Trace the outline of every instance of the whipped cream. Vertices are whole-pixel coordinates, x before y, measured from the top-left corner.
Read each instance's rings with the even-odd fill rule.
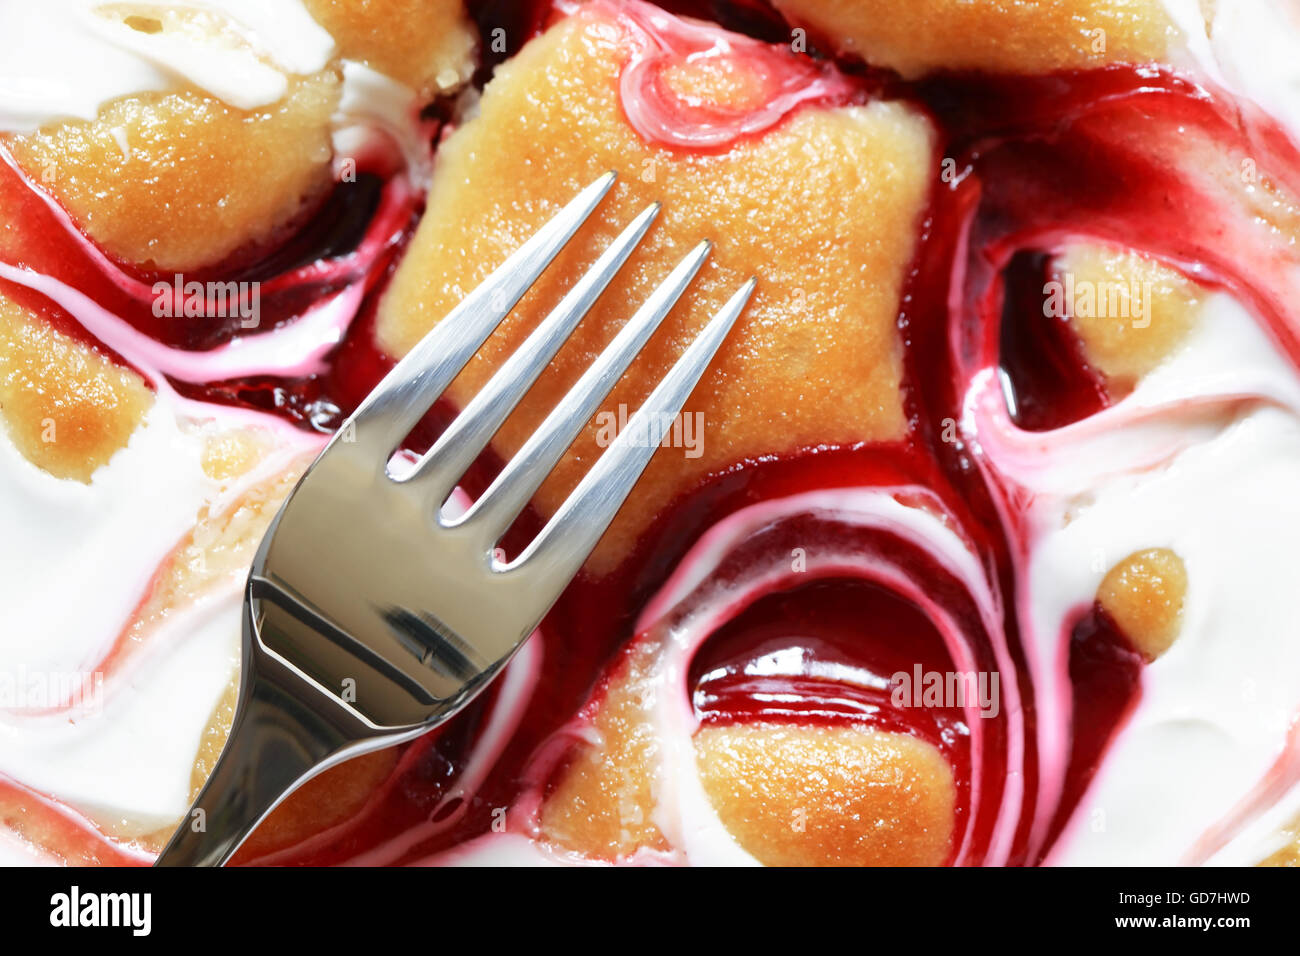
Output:
[[[0,558],[6,625],[0,633],[0,674],[11,694],[0,709],[0,775],[32,787],[122,836],[138,836],[172,825],[188,808],[190,776],[201,735],[238,663],[242,582],[236,575],[194,603],[174,608],[137,651],[126,653],[120,646],[161,565],[192,528],[201,507],[220,513],[238,497],[245,483],[223,487],[205,475],[201,463],[207,434],[246,425],[250,416],[232,410],[222,423],[196,419],[194,406],[163,389],[127,445],[85,483],[53,477],[24,458],[7,438],[0,438],[0,536],[7,544]],[[295,447],[284,435],[276,442]],[[270,467],[284,466],[277,455]]]
[[[250,109],[274,103],[286,93],[290,76],[311,74],[325,68],[334,52],[334,39],[311,17],[299,0],[188,0],[182,3],[112,3],[101,0],[43,0],[39,4],[11,3],[0,5],[0,35],[22,39],[9,45],[0,67],[0,129],[26,133],[57,119],[93,119],[103,104],[119,97],[147,92],[164,92],[188,87],[201,89],[237,108]]]
[[[184,433],[164,406],[156,403],[126,448],[96,472],[90,484],[56,478],[25,459],[9,441],[0,442],[0,532],[6,544],[0,556],[0,577],[5,581],[5,629],[0,635],[0,657],[7,667],[70,672],[86,669],[104,655],[140,600],[141,587],[155,572],[159,555],[168,553],[191,527],[209,488],[200,464],[201,444],[197,436]]]
[[[167,381],[201,382],[261,374],[296,376],[319,372],[325,354],[341,340],[364,294],[363,273],[387,240],[386,233],[365,238],[356,253],[354,280],[280,327],[202,353],[170,348],[150,338],[75,288],[16,263],[0,262],[0,277],[45,295],[144,375],[156,392],[144,423],[88,484],[56,478],[26,461],[0,429],[0,538],[4,627],[0,629],[0,684],[22,696],[0,707],[0,775],[32,788],[118,837],[131,839],[172,827],[190,805],[190,778],[201,735],[238,665],[243,575],[215,584],[196,601],[171,609],[162,625],[143,635],[140,648],[121,654],[123,637],[157,572],[205,508],[213,515],[233,506],[252,482],[269,479],[324,442],[270,416],[180,398]],[[25,131],[65,118],[90,119],[109,99],[146,92],[198,87],[236,107],[256,108],[283,97],[289,77],[319,72],[334,60],[335,43],[296,0],[118,4],[54,0],[38,5],[0,4],[0,30],[23,39],[0,64],[0,130]],[[397,137],[403,118],[414,127],[414,93],[373,71],[343,62],[344,95],[335,119],[336,135]],[[202,466],[204,444],[214,433],[252,429],[276,449],[247,477],[224,485],[205,476]],[[139,281],[121,272],[84,239],[54,200],[36,189],[91,261],[127,291]],[[378,218],[391,217],[411,190],[404,176],[387,190]],[[90,702],[61,699],[68,687],[84,685],[95,689]],[[19,840],[5,851],[40,852]]]
[[[1091,601],[1107,569],[1127,555],[1146,548],[1169,547],[1183,559],[1189,576],[1181,630],[1174,647],[1143,670],[1139,703],[1112,743],[1089,790],[1049,859],[1053,863],[1118,864],[1206,862],[1198,844],[1263,779],[1285,748],[1300,706],[1300,647],[1294,640],[1295,548],[1300,522],[1300,387],[1294,369],[1240,304],[1222,292],[1210,297],[1191,340],[1122,402],[1095,417],[1093,429],[1062,429],[1042,437],[1041,467],[1029,473],[999,459],[997,443],[983,445],[994,470],[1034,494],[1029,519],[1040,529],[1026,567],[1026,633],[1039,646],[1038,695],[1069,699],[1061,629],[1072,609]],[[1267,847],[1229,832],[1221,858],[1256,863]],[[1162,448],[1150,429],[1163,421],[1181,429],[1181,448]],[[1285,818],[1300,812],[1299,787],[1274,810]],[[976,435],[1006,426],[977,416]],[[1160,464],[1149,461],[1155,448],[1169,454]]]
[[[126,673],[108,675],[104,700],[89,712],[7,717],[0,726],[0,768],[6,774],[80,812],[119,837],[130,839],[173,828],[190,805],[190,776],[201,737],[215,706],[239,667],[242,587],[234,580],[215,595],[183,607],[150,639],[141,660],[132,662]]]
[[[106,103],[125,96],[199,89],[236,108],[249,110],[274,104],[287,93],[290,80],[336,65],[343,79],[341,100],[333,120],[334,148],[340,161],[374,147],[376,136],[385,138],[400,151],[413,181],[427,180],[429,162],[428,137],[417,115],[420,104],[415,90],[364,64],[337,57],[334,38],[312,18],[301,0],[187,0],[117,3],[100,0],[45,0],[38,4],[0,4],[0,35],[22,38],[22,43],[11,44],[0,64],[0,131],[29,133],[51,122],[94,119]]]
[[[426,187],[431,171],[432,161],[430,144],[432,131],[429,124],[419,120],[420,101],[416,91],[365,64],[345,59],[341,64],[342,90],[339,104],[333,117],[333,144],[337,177],[347,176],[350,171],[342,166],[375,149],[383,149],[385,140],[401,152],[409,179]]]
[[[1201,0],[1164,0],[1166,11],[1185,36],[1189,67],[1236,95],[1253,102],[1288,130],[1293,140],[1300,145],[1300,59],[1295,55],[1300,36],[1300,6],[1289,0],[1219,0],[1208,8]]]
[[[971,379],[963,428],[977,446],[989,480],[1021,504],[1028,539],[1017,570],[1022,589],[1018,612],[1039,713],[1041,813],[1033,832],[1040,841],[1061,787],[1070,740],[1069,621],[1078,608],[1091,605],[1105,572],[1135,550],[1168,546],[1184,560],[1189,579],[1180,636],[1170,651],[1144,669],[1137,708],[1112,742],[1100,769],[1048,860],[1054,863],[1205,862],[1199,845],[1264,778],[1285,748],[1300,706],[1300,651],[1292,640],[1293,542],[1300,531],[1300,385],[1294,368],[1244,306],[1226,293],[1210,293],[1188,340],[1121,402],[1081,422],[1043,434],[1021,432],[1011,423],[995,370],[987,368]],[[1257,846],[1233,845],[1227,852],[1242,862],[1256,862],[1265,854]]]

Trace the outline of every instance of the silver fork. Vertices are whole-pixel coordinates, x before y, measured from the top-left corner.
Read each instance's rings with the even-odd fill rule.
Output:
[[[161,854],[156,865],[222,865],[275,806],[310,777],[351,757],[417,736],[446,720],[487,686],[529,636],[589,555],[656,449],[656,428],[676,416],[752,294],[753,277],[717,312],[536,537],[515,560],[503,561],[495,546],[701,268],[711,244],[702,241],[671,271],[473,505],[456,517],[444,507],[460,479],[638,244],[659,212],[658,202],[638,214],[413,467],[394,478],[388,464],[398,445],[593,211],[615,182],[611,171],[587,187],[448,315],[387,375],[339,430],[282,506],[255,555],[244,598],[242,682],[232,728],[222,755],[189,814]]]

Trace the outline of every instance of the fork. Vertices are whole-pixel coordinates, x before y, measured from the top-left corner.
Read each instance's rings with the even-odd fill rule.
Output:
[[[655,202],[635,217],[414,465],[395,473],[389,462],[402,441],[608,193],[617,175],[609,171],[583,190],[429,332],[392,370],[342,425],[281,506],[255,556],[245,590],[240,694],[226,746],[194,805],[156,861],[159,866],[222,865],[283,798],[316,774],[355,756],[413,738],[446,721],[492,681],[541,621],[594,548],[653,454],[663,422],[675,418],[749,299],[756,280],[750,277],[715,314],[534,539],[511,561],[495,546],[702,267],[712,245],[703,240],[677,264],[472,505],[455,515],[446,505],[461,478],[649,230],[661,207]]]

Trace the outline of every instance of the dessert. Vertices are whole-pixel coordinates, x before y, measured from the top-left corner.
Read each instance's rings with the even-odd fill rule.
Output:
[[[664,210],[645,241],[465,479],[463,494],[479,494],[655,283],[703,235],[716,243],[706,268],[502,543],[517,550],[556,508],[725,294],[754,272],[758,292],[582,573],[491,689],[424,738],[335,767],[286,800],[240,851],[236,862],[875,865],[1293,863],[1300,793],[1294,758],[1300,652],[1288,635],[1300,457],[1300,98],[1284,94],[1296,68],[1268,36],[1300,37],[1289,6],[1146,0],[692,3],[597,0],[522,5],[399,0],[170,4],[60,0],[43,12],[4,9],[0,25],[29,46],[0,70],[0,289],[0,598],[0,857],[149,863],[219,756],[234,708],[243,576],[262,533],[303,468],[386,370],[578,189],[610,167],[621,177],[602,207],[407,440],[412,455],[428,444],[629,219],[655,199]],[[102,82],[51,82],[51,61],[92,54],[107,65]]]

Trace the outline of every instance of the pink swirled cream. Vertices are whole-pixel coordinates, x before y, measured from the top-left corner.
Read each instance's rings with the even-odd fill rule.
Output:
[[[246,4],[124,5],[71,2],[0,13],[25,44],[0,70],[0,128],[6,133],[0,177],[7,232],[0,258],[0,362],[6,438],[0,444],[5,586],[0,632],[0,805],[27,821],[0,841],[5,857],[142,862],[188,806],[203,764],[220,745],[222,707],[238,674],[242,584],[251,551],[278,502],[324,438],[273,413],[274,405],[232,402],[208,386],[226,381],[307,380],[323,374],[411,217],[416,199],[403,159],[417,176],[428,173],[415,90],[369,66],[341,58],[335,38],[296,0],[254,9]],[[83,198],[98,176],[154,173],[157,192],[139,212],[154,217],[184,194],[202,202],[203,185],[167,168],[176,155],[148,132],[150,125],[191,141],[197,175],[214,181],[207,198],[227,210],[240,204],[203,165],[229,163],[233,153],[264,148],[296,125],[315,145],[282,161],[306,170],[311,191],[277,243],[288,259],[261,272],[238,252],[228,265],[201,255],[239,246],[257,215],[197,225],[232,237],[210,246],[175,237],[151,262],[132,261],[131,211]],[[96,166],[94,145],[102,134],[113,147],[123,172]],[[342,254],[328,250],[331,221],[355,232]],[[198,314],[186,314],[174,290],[202,289]],[[238,289],[240,298],[214,308],[210,294]],[[318,90],[275,111],[306,83]],[[81,158],[59,137],[84,137]]]
[[[705,23],[674,17],[649,4],[604,3],[600,0],[589,9],[614,16],[618,25],[631,32],[630,57],[619,78],[622,105],[631,126],[647,140],[691,150],[720,148],[743,136],[758,134],[774,125],[803,103],[843,102],[858,94],[858,90],[829,66],[789,56],[785,48],[758,42]],[[579,4],[560,4],[560,10],[577,11]]]

